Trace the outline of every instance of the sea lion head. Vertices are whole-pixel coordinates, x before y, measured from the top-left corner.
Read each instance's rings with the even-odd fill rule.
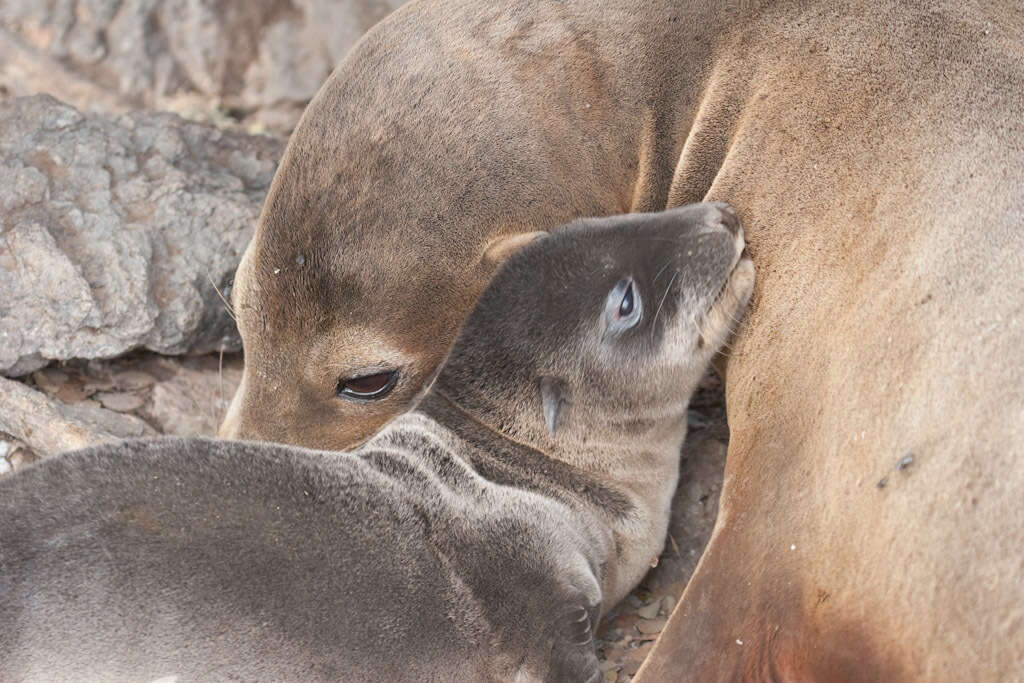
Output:
[[[563,140],[583,125],[577,118],[596,114],[580,106],[578,117],[552,117],[538,110],[526,121],[521,107],[496,107],[523,77],[495,66],[490,51],[459,49],[459,24],[442,6],[413,2],[370,31],[337,68],[307,108],[287,146],[269,192],[253,238],[236,273],[231,295],[245,351],[245,374],[219,433],[225,437],[276,441],[336,450],[357,445],[397,414],[408,409],[445,356],[461,324],[502,260],[538,233],[580,216],[623,212],[621,198],[608,188],[621,186],[630,175],[629,164],[591,144],[568,158],[589,160],[591,170],[574,196],[557,189],[567,171],[536,139],[542,134]],[[579,59],[574,50],[563,56],[559,50],[574,37],[563,30],[554,36],[556,57],[535,67],[557,74],[560,63]],[[465,73],[490,73],[480,87],[463,87]],[[458,10],[474,21],[479,8],[467,6]]]
[[[465,324],[432,389],[499,432],[579,468],[620,478],[615,468],[633,468],[620,448],[638,452],[651,444],[674,443],[667,451],[675,459],[685,431],[687,402],[714,355],[722,348],[748,301],[753,285],[753,265],[744,250],[743,232],[734,210],[718,202],[691,205],[658,213],[626,215],[577,221],[521,249],[499,270]],[[663,466],[678,469],[674,461]]]

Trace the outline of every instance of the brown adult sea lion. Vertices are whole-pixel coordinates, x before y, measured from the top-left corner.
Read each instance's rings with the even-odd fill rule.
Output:
[[[759,274],[754,306],[727,362],[726,386],[731,442],[718,526],[701,564],[643,673],[646,680],[762,678],[849,680],[1004,680],[1024,676],[1024,507],[1024,122],[1024,6],[1018,1],[669,2],[413,1],[365,37],[314,100],[286,155],[235,291],[249,367],[224,433],[326,445],[356,441],[405,405],[427,375],[491,269],[482,255],[497,236],[543,230],[579,215],[658,210],[707,197],[729,200],[742,216]],[[335,397],[339,379],[380,368],[401,369],[404,377],[385,401],[358,405]]]

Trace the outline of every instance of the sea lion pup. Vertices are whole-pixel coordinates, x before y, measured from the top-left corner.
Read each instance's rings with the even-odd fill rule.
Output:
[[[50,459],[0,481],[0,621],[8,637],[0,665],[3,680],[372,680],[599,681],[593,631],[599,615],[637,583],[663,544],[690,394],[746,304],[754,281],[736,214],[722,204],[700,204],[662,213],[581,221],[522,249],[500,270],[468,319],[438,377],[415,411],[399,417],[360,449],[344,454],[249,442],[167,439],[102,446]]]

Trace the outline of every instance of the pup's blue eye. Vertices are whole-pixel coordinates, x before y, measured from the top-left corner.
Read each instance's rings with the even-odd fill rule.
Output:
[[[626,318],[634,311],[634,296],[632,283],[629,283],[620,303],[618,313],[621,318]]]
[[[616,283],[606,298],[604,313],[608,332],[619,333],[634,327],[641,321],[643,312],[643,305],[641,293],[637,288],[632,277],[626,277]]]

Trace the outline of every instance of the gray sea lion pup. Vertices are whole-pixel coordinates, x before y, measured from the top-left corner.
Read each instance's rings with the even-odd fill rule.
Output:
[[[0,482],[0,622],[5,639],[0,675],[2,680],[372,680],[599,681],[592,631],[601,612],[621,599],[643,575],[664,541],[690,393],[747,303],[754,281],[736,214],[722,204],[698,204],[670,211],[581,221],[521,249],[497,274],[464,326],[438,377],[414,411],[398,418],[357,451],[335,453],[268,444],[177,439],[138,441],[92,448],[42,462]]]

